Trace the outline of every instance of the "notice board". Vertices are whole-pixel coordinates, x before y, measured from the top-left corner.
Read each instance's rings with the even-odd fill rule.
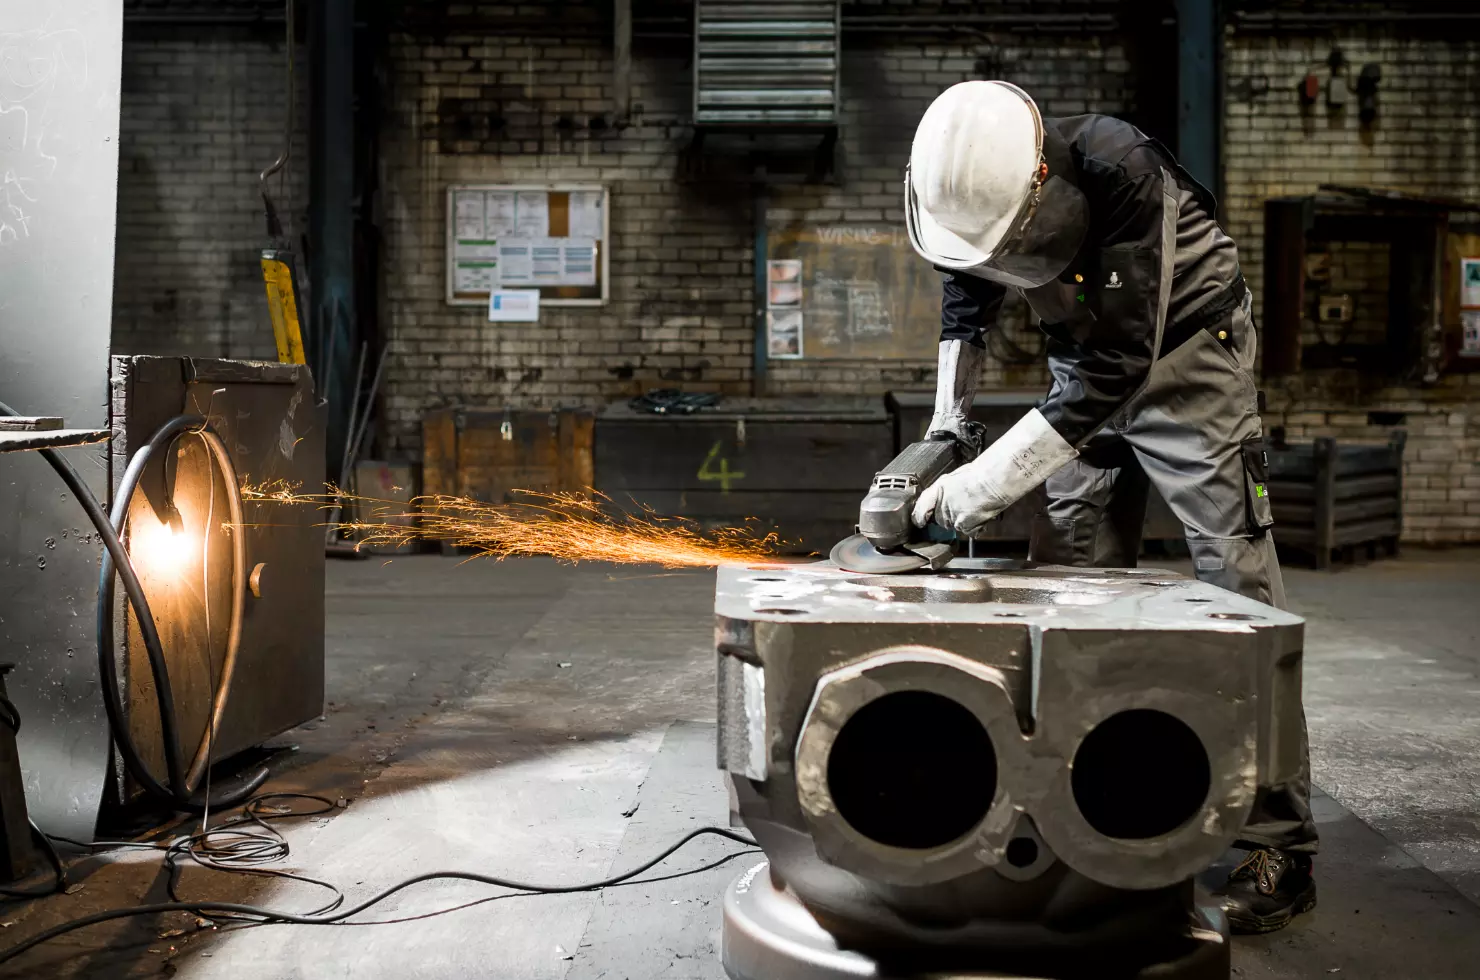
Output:
[[[799,224],[768,230],[768,291],[769,345],[772,357],[815,359],[934,359],[938,347],[940,327],[941,275],[915,253],[902,226],[861,224]]]
[[[486,306],[493,288],[539,289],[541,306],[597,306],[607,302],[609,285],[609,192],[603,185],[567,184],[468,184],[448,186],[446,208],[446,299],[452,305]]]

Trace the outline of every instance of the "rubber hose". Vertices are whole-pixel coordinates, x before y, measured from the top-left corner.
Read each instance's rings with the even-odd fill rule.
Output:
[[[109,602],[99,602],[97,620],[100,679],[105,708],[113,739],[128,772],[148,795],[177,809],[192,812],[236,805],[253,793],[268,776],[266,768],[236,790],[224,790],[220,796],[207,800],[192,798],[180,780],[172,778],[170,787],[163,786],[147,769],[133,741],[123,714],[112,642],[112,583],[110,575],[107,590]],[[168,676],[161,643],[147,599],[127,553],[99,501],[68,460],[53,448],[38,451],[80,503],[104,544],[104,564],[115,563],[136,616],[156,681],[157,702],[162,732],[176,730],[173,702],[162,695],[169,690]],[[14,409],[0,401],[0,414],[19,416]]]
[[[209,801],[195,799],[192,795],[208,764],[210,726],[201,739],[191,773],[181,772],[178,733],[168,682],[168,672],[151,614],[150,631],[156,637],[152,648],[146,635],[145,640],[161,708],[161,726],[170,788],[178,806],[193,808],[232,806],[248,798],[269,776],[264,767],[239,788]],[[226,448],[205,418],[198,416],[179,416],[165,423],[134,453],[115,492],[114,512],[109,524],[116,538],[126,526],[129,506],[144,471],[155,453],[184,433],[203,434],[218,462],[225,458],[223,473],[227,480],[233,525],[239,528],[243,521],[240,500]],[[233,534],[234,597],[226,663],[213,702],[208,726],[218,722],[229,694],[237,659],[245,586],[245,543],[240,533]],[[110,648],[113,630],[114,564],[110,549],[103,557],[99,575],[98,606],[99,649]],[[111,655],[99,660],[109,691],[118,692],[117,665]],[[130,598],[129,577],[138,580],[131,561],[117,565]],[[135,615],[142,628],[142,617],[135,603]],[[153,670],[157,651],[161,672]],[[169,729],[163,722],[169,717]]]
[[[231,616],[221,677],[215,691],[210,717],[184,781],[187,790],[193,792],[200,783],[209,764],[211,745],[210,733],[219,728],[232,687],[239,651],[246,592],[246,565],[245,542],[241,529],[245,522],[233,464],[225,444],[204,419],[197,416],[181,416],[162,427],[132,458],[116,491],[111,523],[117,533],[122,534],[128,521],[129,506],[147,465],[157,450],[182,434],[193,434],[201,437],[214,458],[227,487],[233,558],[232,571],[233,583]],[[100,602],[107,600],[111,610],[112,590],[111,577],[105,593],[100,582]]]

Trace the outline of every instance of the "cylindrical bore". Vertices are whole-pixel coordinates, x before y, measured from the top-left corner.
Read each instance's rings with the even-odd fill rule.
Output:
[[[970,832],[986,815],[996,793],[997,763],[991,738],[972,712],[953,699],[929,691],[909,690],[886,694],[858,709],[842,726],[831,748],[827,766],[828,789],[839,815],[859,834],[885,846],[909,849],[929,849],[952,843]]]
[[[1195,816],[1206,802],[1211,786],[1211,769],[1207,752],[1197,734],[1180,719],[1158,710],[1134,709],[1114,714],[1095,727],[1082,741],[1073,758],[1071,781],[1073,796],[1082,816],[1096,831],[1110,838],[1133,840],[1147,839],[1173,832]]]

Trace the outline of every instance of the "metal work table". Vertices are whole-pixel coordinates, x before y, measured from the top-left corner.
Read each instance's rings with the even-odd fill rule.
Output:
[[[110,434],[108,429],[56,429],[43,430],[0,431],[0,452],[11,452],[78,446],[108,441]]]

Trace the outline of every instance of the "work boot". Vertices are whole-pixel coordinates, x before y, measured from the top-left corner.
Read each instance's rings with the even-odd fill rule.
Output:
[[[1275,932],[1287,926],[1294,916],[1311,910],[1316,905],[1316,887],[1313,877],[1313,862],[1308,855],[1291,853],[1272,848],[1256,848],[1230,873],[1227,883],[1216,893],[1227,913],[1233,933],[1252,934]]]

